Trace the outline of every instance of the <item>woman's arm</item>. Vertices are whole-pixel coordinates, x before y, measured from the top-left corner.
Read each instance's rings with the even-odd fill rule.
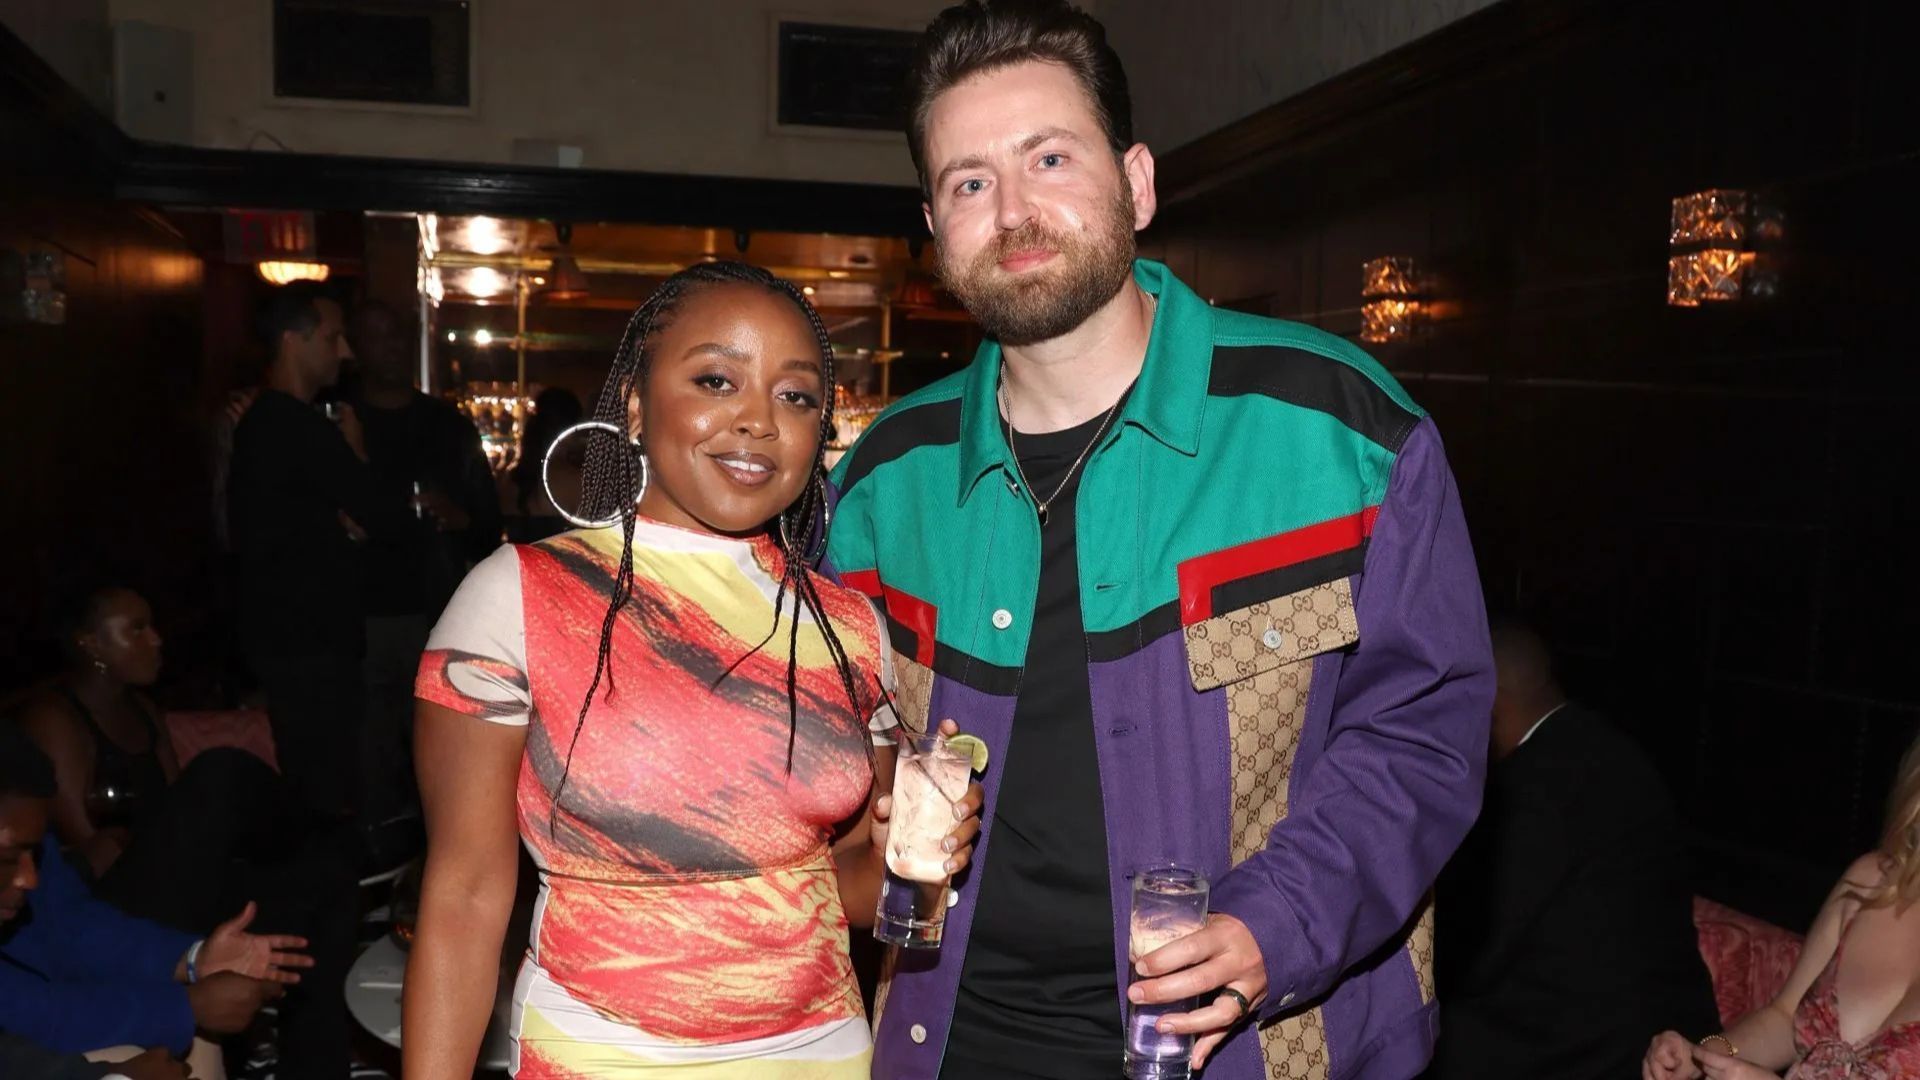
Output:
[[[404,1074],[411,1080],[470,1080],[476,1063],[498,985],[501,951],[515,895],[519,847],[514,793],[525,747],[526,727],[488,722],[421,700],[416,708],[415,753],[428,842],[416,936],[410,951],[403,998]]]
[[[1836,952],[1844,923],[1859,906],[1862,892],[1879,880],[1881,873],[1877,854],[1857,859],[1829,895],[1809,929],[1797,961],[1778,994],[1771,1001],[1730,1025],[1720,1037],[1708,1037],[1708,1051],[1726,1051],[1730,1043],[1738,1059],[1781,1073],[1794,1063],[1793,1017],[1805,993],[1820,976]],[[1676,1033],[1666,1032],[1655,1038],[1642,1073],[1653,1080],[1702,1076],[1695,1060],[1673,1060],[1683,1040]]]
[[[121,840],[110,831],[96,830],[86,811],[86,796],[94,780],[94,752],[93,737],[67,707],[52,696],[44,696],[29,706],[21,720],[24,731],[54,763],[57,789],[52,806],[53,829],[61,844],[83,860],[96,879],[105,873],[122,851]]]

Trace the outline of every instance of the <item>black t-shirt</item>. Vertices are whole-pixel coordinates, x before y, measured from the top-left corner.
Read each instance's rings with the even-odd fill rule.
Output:
[[[450,404],[416,391],[404,407],[389,409],[357,403],[376,495],[384,504],[409,504],[414,483],[449,496],[470,517],[469,527],[461,532],[441,531],[432,519],[417,520],[383,537],[370,537],[366,547],[366,605],[370,615],[438,614],[465,573],[468,563],[484,558],[499,541],[500,523],[497,497],[474,424]]]
[[[361,552],[338,518],[343,511],[369,533],[391,531],[399,514],[375,499],[369,470],[354,454],[337,428],[315,408],[283,392],[264,389],[236,427],[228,491],[231,529],[239,576],[239,620],[242,639],[254,655],[267,657],[360,655],[364,646]]]
[[[1109,1080],[1119,1073],[1123,1033],[1117,989],[1104,812],[1100,787],[1076,556],[1075,509],[1080,469],[1049,505],[1048,522],[1040,529],[1041,567],[1034,620],[995,809],[991,854],[983,863],[976,908],[941,1076],[945,1080],[1016,1080],[1028,1076],[1059,1080]],[[1104,416],[1056,434],[1016,435],[1014,446],[1025,476],[1042,496],[1050,495],[1101,426]]]

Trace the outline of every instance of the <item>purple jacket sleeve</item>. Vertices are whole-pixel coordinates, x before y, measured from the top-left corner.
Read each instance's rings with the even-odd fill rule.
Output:
[[[1237,917],[1251,929],[1264,957],[1269,985],[1262,1018],[1325,994],[1348,968],[1365,958],[1403,929],[1479,812],[1494,682],[1483,597],[1456,488],[1433,422],[1426,418],[1412,431],[1393,467],[1355,596],[1359,644],[1337,669],[1338,675],[1322,752],[1292,790],[1287,816],[1272,829],[1267,847],[1224,875],[1214,890],[1213,909]]]

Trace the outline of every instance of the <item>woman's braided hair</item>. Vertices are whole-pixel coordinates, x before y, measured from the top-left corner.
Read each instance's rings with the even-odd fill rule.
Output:
[[[833,433],[834,383],[833,349],[824,323],[801,289],[757,266],[725,260],[694,264],[667,278],[630,318],[591,419],[613,426],[620,438],[602,430],[587,442],[578,516],[603,522],[618,517],[623,535],[621,559],[602,624],[594,674],[580,709],[550,813],[556,814],[574,753],[595,693],[605,681],[609,698],[615,690],[610,662],[614,627],[633,590],[633,548],[642,452],[631,429],[629,405],[643,390],[650,366],[650,345],[687,297],[707,287],[751,284],[787,298],[803,313],[815,333],[822,361],[823,387],[820,436],[808,480],[799,497],[766,528],[786,556],[774,602],[775,620],[765,638],[721,673],[715,685],[772,640],[780,629],[783,605],[791,594],[787,688],[790,716],[786,767],[791,771],[798,726],[798,633],[803,605],[822,635],[854,712],[861,710],[851,662],[823,609],[812,571],[825,551],[828,513],[824,455]]]

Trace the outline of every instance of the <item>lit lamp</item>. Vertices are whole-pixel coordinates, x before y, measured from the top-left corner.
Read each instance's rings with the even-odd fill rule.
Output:
[[[298,281],[325,282],[330,275],[330,267],[323,263],[292,261],[262,261],[257,264],[256,270],[264,280],[276,286],[282,286]]]
[[[1777,272],[1765,249],[1782,235],[1782,216],[1751,192],[1731,189],[1711,189],[1672,199],[1667,304],[1688,307],[1772,296],[1778,290]]]
[[[1425,299],[1414,259],[1409,256],[1383,256],[1363,262],[1361,340],[1371,343],[1396,343],[1408,341],[1425,313]]]

